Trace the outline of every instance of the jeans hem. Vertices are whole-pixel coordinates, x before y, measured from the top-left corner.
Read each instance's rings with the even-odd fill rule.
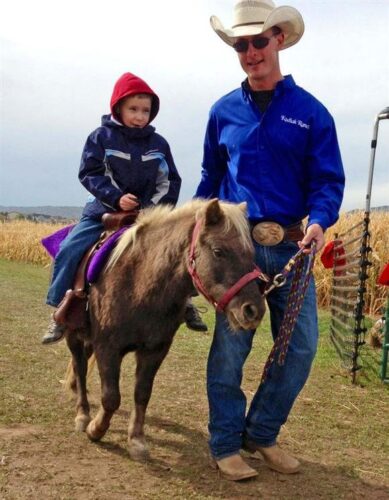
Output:
[[[245,439],[249,441],[262,448],[268,448],[273,446],[277,444],[277,440],[275,439],[267,440],[263,440],[261,441],[256,439],[245,433],[244,438]]]
[[[261,442],[255,441],[251,439],[248,439],[257,445],[258,447],[265,448],[269,448],[276,445],[277,443],[277,441],[275,440],[265,442]]]
[[[217,461],[232,456],[239,454],[240,454],[240,450],[237,450],[235,451],[223,453],[217,456],[210,451],[211,458],[212,458]]]

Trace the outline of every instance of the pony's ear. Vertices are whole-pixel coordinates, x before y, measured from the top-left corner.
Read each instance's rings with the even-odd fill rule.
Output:
[[[247,214],[247,202],[241,202],[243,203],[239,203],[238,206],[245,215]]]
[[[205,214],[205,225],[214,225],[220,222],[224,217],[224,215],[217,198],[210,200],[206,207]]]

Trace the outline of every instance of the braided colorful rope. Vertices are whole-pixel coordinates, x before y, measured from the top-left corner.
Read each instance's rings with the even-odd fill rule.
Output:
[[[265,381],[270,367],[276,358],[279,366],[284,364],[292,333],[299,313],[301,309],[308,284],[310,280],[315,258],[315,249],[314,247],[309,255],[304,254],[304,249],[300,249],[288,262],[280,274],[285,281],[287,276],[294,266],[295,269],[288,298],[286,308],[279,332],[265,365],[262,375],[261,384]]]

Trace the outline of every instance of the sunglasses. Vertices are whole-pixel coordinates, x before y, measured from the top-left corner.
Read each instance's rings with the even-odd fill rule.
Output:
[[[257,49],[263,49],[268,46],[270,40],[274,35],[269,36],[271,37],[257,37],[250,40],[245,39],[241,39],[236,42],[232,45],[236,52],[240,53],[247,52],[250,42],[254,48]]]

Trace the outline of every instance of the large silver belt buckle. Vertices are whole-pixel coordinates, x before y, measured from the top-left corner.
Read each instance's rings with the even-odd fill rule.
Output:
[[[252,235],[254,240],[258,243],[265,246],[273,246],[279,244],[284,239],[285,233],[283,227],[279,224],[275,222],[262,222],[255,225],[252,230]]]

